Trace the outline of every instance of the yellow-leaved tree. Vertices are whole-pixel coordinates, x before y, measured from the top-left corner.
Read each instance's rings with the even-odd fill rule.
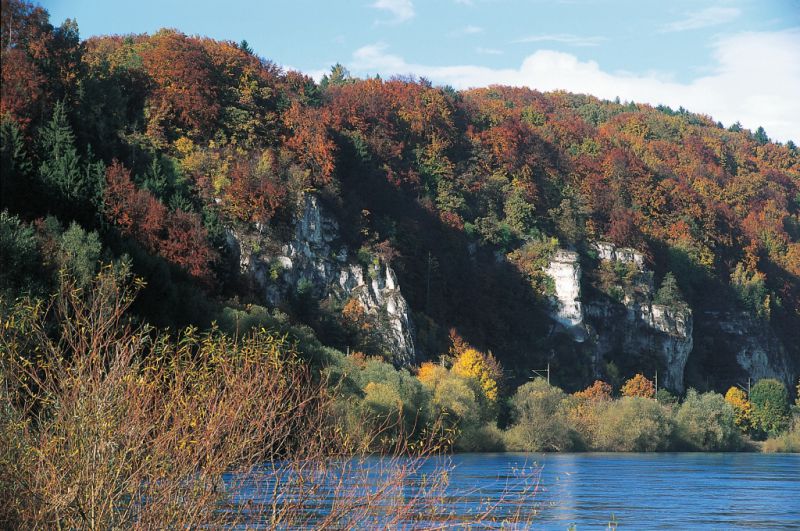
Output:
[[[735,424],[739,427],[742,432],[747,432],[753,427],[753,419],[752,415],[753,411],[752,405],[745,392],[737,387],[731,386],[725,395],[725,400],[733,407],[735,414]]]
[[[497,402],[499,395],[499,386],[502,376],[502,369],[499,363],[491,353],[485,354],[473,348],[468,348],[461,353],[456,360],[452,368],[453,373],[461,377],[478,381],[484,397],[493,405]]]
[[[448,374],[448,370],[439,364],[431,362],[424,362],[420,367],[417,374],[417,378],[423,386],[429,389],[435,389],[442,380],[446,378]]]

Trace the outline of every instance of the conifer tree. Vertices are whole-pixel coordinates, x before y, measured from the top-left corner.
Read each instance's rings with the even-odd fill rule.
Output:
[[[10,118],[4,117],[0,123],[0,206],[17,212],[25,209],[25,203],[22,199],[23,195],[30,191],[30,184],[31,164],[26,153],[23,136],[16,122]]]
[[[668,272],[665,276],[654,298],[654,303],[669,306],[680,306],[686,304],[677,282],[676,278],[672,272]]]
[[[50,122],[43,127],[40,134],[40,151],[43,157],[39,170],[39,176],[48,193],[62,200],[72,201],[88,197],[85,180],[81,174],[80,167],[80,159],[75,144],[75,136],[67,120],[67,114],[63,103],[59,102],[55,105]]]

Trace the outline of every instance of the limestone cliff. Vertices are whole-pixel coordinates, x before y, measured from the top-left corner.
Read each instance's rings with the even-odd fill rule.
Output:
[[[624,285],[616,286],[619,300],[615,301],[607,297],[587,299],[581,290],[579,255],[575,252],[559,250],[555,254],[545,272],[555,281],[555,305],[551,315],[556,322],[570,330],[577,341],[588,340],[593,356],[595,372],[599,372],[607,355],[615,352],[633,356],[656,356],[667,370],[662,381],[665,386],[681,392],[684,387],[683,372],[693,345],[693,329],[692,310],[683,306],[674,307],[655,304],[653,298],[652,276],[645,266],[644,255],[631,249],[619,249],[608,243],[597,243],[595,248],[599,260],[613,268],[623,264],[628,266],[628,282]]]
[[[307,193],[303,198],[296,217],[293,236],[289,241],[279,246],[260,245],[259,235],[248,237],[231,233],[240,250],[240,265],[243,272],[250,276],[261,290],[265,301],[272,306],[285,300],[292,291],[303,285],[318,299],[332,298],[340,302],[355,298],[368,315],[374,316],[381,325],[378,332],[393,364],[406,366],[415,361],[415,348],[409,308],[401,292],[394,271],[387,265],[378,262],[365,266],[350,258],[347,249],[339,241],[339,227],[337,221],[326,212],[316,196]]]
[[[544,272],[553,279],[555,294],[552,300],[553,308],[551,314],[556,322],[571,332],[577,340],[583,340],[585,335],[583,306],[580,297],[581,266],[576,252],[559,249],[555,253]]]
[[[713,353],[717,361],[716,365],[724,367],[726,373],[719,375],[731,384],[738,383],[743,384],[748,377],[755,381],[764,378],[777,378],[790,387],[795,383],[797,368],[792,361],[792,357],[785,345],[772,330],[768,323],[758,319],[747,312],[729,310],[725,311],[707,311],[698,316],[698,336],[713,341]]]

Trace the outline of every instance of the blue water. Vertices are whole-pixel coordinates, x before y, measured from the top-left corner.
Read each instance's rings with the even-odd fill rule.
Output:
[[[800,529],[800,454],[710,453],[627,454],[617,453],[544,454],[464,454],[430,459],[414,466],[414,470],[404,479],[399,498],[406,500],[418,496],[427,478],[444,468],[448,470],[448,482],[437,502],[450,515],[446,520],[426,518],[425,514],[401,527],[424,528],[434,524],[446,528],[471,527],[470,520],[490,507],[496,520],[492,527],[501,527],[504,518],[514,515],[529,523],[509,527],[543,529],[698,529]],[[367,494],[403,462],[373,458],[349,468],[344,480],[358,482],[360,493]],[[267,472],[252,477],[240,492],[245,499],[257,491],[276,492]],[[315,491],[313,503],[305,505],[323,515],[329,508],[331,488]],[[304,496],[303,488],[288,487],[280,495],[287,500]]]
[[[475,454],[454,456],[450,487],[456,488],[492,480],[534,460],[540,467],[539,489],[535,495],[537,514],[533,519],[534,527],[564,529],[573,524],[579,529],[605,528],[612,520],[622,529],[800,529],[800,455],[771,455],[748,453],[728,453],[610,454],[588,453],[584,454]]]

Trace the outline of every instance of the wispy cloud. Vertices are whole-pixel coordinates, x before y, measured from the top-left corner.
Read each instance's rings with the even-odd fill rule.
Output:
[[[582,36],[571,34],[559,33],[561,34],[549,34],[531,35],[512,41],[516,43],[554,42],[573,46],[586,47],[591,47],[596,46],[608,39],[598,36]]]
[[[545,91],[561,89],[611,99],[615,97],[643,103],[671,105],[674,109],[681,106],[695,112],[708,114],[728,125],[738,121],[754,131],[761,124],[770,136],[780,141],[793,140],[800,143],[800,100],[796,97],[800,89],[800,63],[796,58],[796,50],[800,49],[800,27],[790,30],[771,32],[749,32],[726,36],[713,43],[713,55],[716,65],[712,72],[686,83],[665,79],[654,73],[637,74],[604,71],[595,61],[582,61],[572,54],[550,50],[540,50],[526,58],[518,68],[492,68],[473,65],[437,66],[409,63],[399,56],[391,54],[384,44],[366,46],[356,51],[348,67],[356,74],[412,74],[426,77],[438,83],[464,88],[501,84],[530,87]]]
[[[461,28],[454,30],[449,33],[452,36],[473,35],[482,33],[485,30],[481,27],[472,25],[468,25]]]
[[[398,23],[406,21],[414,17],[415,13],[413,3],[409,0],[377,0],[371,4],[372,8],[388,11],[393,17],[390,21],[378,20],[377,23]]]
[[[740,8],[730,7],[723,7],[715,6],[687,14],[685,18],[665,25],[661,28],[661,32],[678,32],[699,29],[723,24],[731,21],[739,17],[741,13]]]
[[[501,50],[497,49],[480,47],[476,47],[475,50],[478,53],[484,55],[502,55],[504,52]]]

